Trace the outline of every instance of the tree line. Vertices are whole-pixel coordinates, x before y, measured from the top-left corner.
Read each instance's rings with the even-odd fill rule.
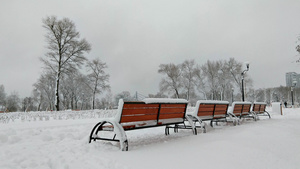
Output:
[[[243,70],[243,63],[236,61],[233,57],[228,60],[222,60],[212,61],[208,60],[205,64],[201,65],[195,63],[195,60],[186,60],[182,63],[177,65],[173,63],[165,64],[160,64],[158,72],[164,76],[159,84],[160,88],[160,92],[172,97],[179,98],[183,98],[194,102],[199,99],[220,100],[227,100],[229,101],[233,99],[232,97],[235,93],[239,96],[242,91],[242,78],[241,73]],[[247,84],[248,88],[252,87],[252,79],[245,73],[245,84]]]

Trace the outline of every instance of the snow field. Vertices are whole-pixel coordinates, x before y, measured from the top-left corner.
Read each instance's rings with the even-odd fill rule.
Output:
[[[300,168],[300,109],[284,109],[284,116],[271,113],[272,119],[262,117],[258,122],[250,121],[243,121],[241,125],[235,126],[231,124],[212,128],[208,126],[207,134],[199,132],[195,137],[190,130],[179,130],[179,133],[174,133],[171,129],[169,137],[164,135],[164,127],[136,130],[126,132],[129,143],[129,152],[120,152],[119,143],[115,142],[110,142],[98,141],[88,144],[88,139],[90,132],[95,124],[99,121],[101,116],[108,117],[115,113],[98,115],[97,113],[95,117],[85,118],[61,118],[62,120],[55,119],[49,114],[49,120],[23,121],[19,118],[7,123],[0,123],[0,169],[20,169],[24,168],[37,169],[87,169],[91,168],[110,169],[138,169],[143,168],[147,169],[160,168],[185,168],[190,169],[203,167],[208,169],[213,168],[270,168],[274,169],[285,168],[293,169]],[[63,112],[67,114],[70,112]]]

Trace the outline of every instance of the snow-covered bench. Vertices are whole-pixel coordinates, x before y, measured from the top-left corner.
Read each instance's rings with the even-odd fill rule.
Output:
[[[239,125],[240,123],[240,119],[243,118],[251,118],[255,120],[256,122],[256,114],[254,114],[251,110],[252,103],[250,102],[233,102],[232,105],[232,107],[230,111],[228,111],[228,115],[234,118],[235,118],[238,123]]]
[[[271,118],[270,114],[266,111],[266,103],[262,102],[254,102],[252,106],[252,112],[256,114],[254,115],[256,115],[258,119],[258,116],[269,116],[267,117]]]
[[[96,124],[92,130],[90,135],[89,142],[98,140],[115,141],[120,142],[120,146],[122,151],[128,151],[128,144],[127,137],[125,131],[138,129],[149,128],[154,127],[165,126],[165,134],[169,136],[169,128],[174,128],[174,131],[177,132],[179,128],[186,128],[184,123],[186,119],[186,110],[188,102],[183,99],[161,99],[149,98],[144,100],[141,102],[125,102],[121,99],[119,100],[118,111],[116,117],[111,119],[105,119]],[[111,137],[113,138],[108,138],[103,135],[102,132],[109,131],[115,132]],[[192,130],[195,135],[196,130],[191,120],[187,119],[192,127],[188,128]]]
[[[227,118],[227,112],[229,104],[229,102],[227,101],[206,100],[205,100],[200,100],[196,102],[195,110],[192,112],[188,112],[187,115],[188,118],[186,119],[192,119],[196,128],[201,128],[205,134],[206,130],[205,123],[202,122],[205,121],[210,121],[210,124],[213,128],[213,122],[227,122],[226,116]],[[197,126],[197,121],[200,124],[198,125]]]

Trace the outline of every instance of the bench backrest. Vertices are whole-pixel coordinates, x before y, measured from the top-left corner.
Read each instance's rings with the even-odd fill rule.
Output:
[[[233,111],[232,109],[232,113],[236,116],[239,116],[248,114],[251,110],[251,104],[252,106],[251,102],[233,102],[232,107]]]
[[[146,104],[143,102],[124,102],[123,108],[121,116],[120,123],[135,122],[142,121],[157,120],[157,117],[159,108],[159,104]]]
[[[187,105],[187,101],[182,101],[182,99],[179,99],[178,103],[176,103],[176,99],[173,99],[173,102],[163,102],[163,100],[158,101],[154,102],[156,100],[152,100],[152,102],[127,102],[119,103],[119,110],[120,108],[119,114],[117,118],[119,118],[119,123],[137,123],[134,128],[150,126],[166,125],[168,124],[183,123],[184,121]],[[120,106],[121,103],[122,106]]]
[[[255,102],[254,104],[253,102],[252,110],[253,112],[258,113],[264,113],[266,108],[266,103],[262,102]]]
[[[215,118],[225,118],[227,113],[229,102],[225,101],[206,100],[198,100],[196,104],[195,114],[200,118],[203,120],[209,120]]]

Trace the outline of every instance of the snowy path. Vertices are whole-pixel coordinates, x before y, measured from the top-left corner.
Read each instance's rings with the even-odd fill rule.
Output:
[[[257,122],[248,121],[239,126],[225,126],[213,129],[211,127],[205,135],[201,133],[196,136],[192,135],[191,131],[183,130],[176,134],[172,132],[170,136],[164,136],[164,128],[157,128],[140,130],[127,132],[129,143],[129,152],[121,152],[117,143],[112,143],[99,141],[89,144],[87,143],[90,130],[99,119],[56,120],[28,122],[12,122],[5,124],[0,124],[0,169],[16,169],[20,168],[41,169],[84,169],[97,168],[110,169],[119,168],[136,169],[171,168],[175,169],[184,168],[190,169],[204,167],[205,169],[216,168],[270,168],[275,169],[284,168],[295,169],[300,168],[300,109],[285,109],[286,116],[272,115],[272,119],[264,119]]]

